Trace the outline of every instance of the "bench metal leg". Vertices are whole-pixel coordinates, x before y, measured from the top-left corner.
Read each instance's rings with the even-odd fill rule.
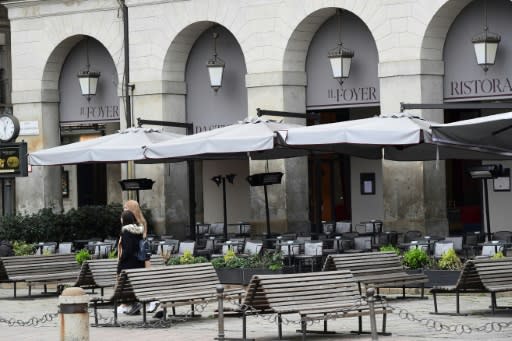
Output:
[[[47,284],[44,284],[44,294],[47,294]]]
[[[496,306],[496,294],[495,292],[491,292],[491,300],[492,310],[492,314],[495,314]]]
[[[362,317],[360,314],[358,317],[358,333],[361,334],[362,334]],[[360,312],[361,314],[361,310],[357,310]]]
[[[425,293],[425,288],[424,283],[422,283],[421,290],[421,298],[423,299],[425,298],[424,291]]]
[[[142,303],[143,317],[143,323],[145,324],[147,321],[147,311],[146,302],[144,302]]]
[[[167,308],[165,305],[163,308],[163,320],[166,321],[167,319]],[[174,311],[174,305],[173,307],[173,313]]]
[[[435,292],[432,292],[434,304],[434,313],[436,314],[438,313],[437,300],[437,296]]]
[[[382,329],[382,333],[383,335],[386,334],[386,328],[387,314],[385,311],[383,314]],[[385,307],[384,309],[386,309]]]
[[[104,287],[100,288],[101,296],[104,296],[104,288],[102,288]],[[94,294],[94,290],[93,288],[93,292]]]
[[[17,282],[13,282],[14,296],[15,299],[17,296],[16,290],[16,286]]]
[[[281,314],[278,314],[278,335],[280,341],[282,338],[282,318]]]
[[[118,303],[117,305],[117,300],[115,300],[113,301],[114,307],[113,311],[114,315],[114,325],[117,325],[117,317],[118,319],[117,313],[117,309]]]
[[[95,325],[97,328],[98,324],[98,315],[97,306],[97,302],[95,301],[93,306],[94,316]],[[116,314],[117,312],[117,307],[116,309]]]
[[[456,292],[456,313],[459,314],[460,314],[460,293],[458,292]]]
[[[194,317],[195,315],[195,308],[194,304],[191,304],[191,317]]]
[[[301,325],[302,337],[302,341],[305,341],[306,339],[307,325],[306,321],[303,320],[303,317],[305,316],[301,316]]]
[[[327,333],[328,326],[327,325],[327,318],[325,318],[324,321],[324,332]],[[324,316],[325,317],[328,315],[325,313]]]
[[[30,283],[28,285],[28,296],[31,297],[31,289],[32,287]]]

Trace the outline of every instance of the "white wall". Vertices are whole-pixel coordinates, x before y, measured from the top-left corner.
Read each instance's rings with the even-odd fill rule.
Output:
[[[236,174],[233,185],[226,180],[226,195],[228,223],[236,223],[240,221],[248,221],[251,217],[251,211],[249,189],[249,185],[245,178],[249,175],[249,163],[245,160],[227,160],[225,161],[203,161],[203,184],[204,206],[204,222],[210,223],[223,222],[223,200],[222,183],[219,187],[210,179],[215,176],[220,175],[224,175],[232,173]]]
[[[363,221],[367,221],[373,219],[383,220],[383,202],[382,179],[382,160],[370,160],[353,157],[351,159],[351,189],[352,219],[353,225]],[[361,195],[360,186],[360,173],[375,173],[375,195]]]

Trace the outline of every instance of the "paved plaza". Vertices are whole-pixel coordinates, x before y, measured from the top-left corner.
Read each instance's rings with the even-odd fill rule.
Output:
[[[468,316],[438,315],[429,314],[433,309],[433,301],[430,295],[425,300],[415,299],[399,300],[391,299],[387,302],[392,306],[403,309],[413,314],[416,319],[432,319],[450,326],[465,324],[472,328],[477,328],[492,322],[504,322],[502,331],[489,333],[475,331],[461,335],[451,332],[434,330],[423,325],[419,322],[406,320],[394,313],[389,315],[387,329],[393,336],[379,336],[382,340],[512,340],[512,312],[503,310],[492,316],[489,308],[490,300],[489,295],[479,294],[461,296],[461,309],[462,313],[471,312]],[[40,318],[46,313],[56,314],[58,310],[58,296],[39,296],[29,299],[25,287],[18,290],[19,299],[13,299],[13,291],[11,285],[3,284],[0,288],[0,334],[2,340],[59,340],[59,316],[51,321],[32,326],[10,326],[4,321],[13,319],[27,322],[32,317]],[[171,327],[140,328],[142,316],[120,316],[121,327],[103,326],[99,327],[90,326],[90,340],[97,340],[177,340],[213,340],[218,335],[217,320],[212,316],[218,304],[212,303],[205,307],[201,317],[174,323]],[[357,318],[345,318],[329,322],[329,329],[343,334],[329,335],[308,335],[308,340],[371,340],[369,335],[354,335],[349,332],[357,329]],[[248,337],[258,340],[277,340],[277,326],[271,316],[248,318]],[[238,317],[228,317],[225,321],[225,337],[230,338],[241,338],[242,319]],[[299,327],[296,323],[298,316],[288,315],[289,323],[283,326],[283,340],[301,340],[301,335],[294,331]],[[443,312],[455,312],[455,296],[439,296],[439,310]],[[512,306],[512,296],[498,296],[498,306]],[[104,319],[102,325],[114,315],[110,310],[99,310]],[[365,330],[369,330],[369,321],[364,317],[363,324]],[[177,313],[187,313],[187,308],[183,307]],[[380,330],[382,317],[378,316],[377,321]],[[312,328],[321,329],[322,324],[315,324]],[[32,291],[37,294],[41,291],[37,288]],[[389,297],[394,297],[395,293],[387,293]],[[90,323],[94,322],[91,310]],[[157,321],[150,316],[149,321]]]

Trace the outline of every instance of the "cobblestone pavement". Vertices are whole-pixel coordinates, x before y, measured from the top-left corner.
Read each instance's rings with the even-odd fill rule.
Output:
[[[452,326],[464,324],[472,328],[477,328],[493,322],[504,322],[503,331],[489,333],[475,331],[461,335],[453,332],[441,331],[426,327],[418,322],[404,319],[395,313],[388,315],[387,330],[393,334],[389,336],[380,336],[379,340],[512,340],[512,311],[503,310],[492,316],[489,308],[490,300],[489,295],[480,295],[466,295],[461,297],[461,311],[471,315],[464,316],[442,315],[432,315],[433,301],[431,295],[427,299],[387,300],[391,306],[406,310],[419,319],[431,319]],[[19,299],[13,299],[13,291],[11,286],[4,284],[0,288],[0,334],[2,340],[59,340],[59,318],[55,317],[52,321],[33,326],[9,326],[5,321],[10,319],[27,321],[32,317],[40,318],[46,313],[58,313],[58,298],[54,296],[38,296],[31,299],[23,297],[28,292],[23,288],[18,289]],[[176,322],[169,328],[135,328],[142,320],[142,316],[120,316],[120,322],[126,325],[120,327],[103,326],[99,327],[90,326],[90,340],[174,340],[213,340],[218,335],[217,320],[212,316],[217,303],[211,303],[204,310],[201,317],[182,322]],[[343,334],[319,335],[309,334],[307,340],[371,340],[369,335],[354,335],[349,332],[357,329],[357,318],[345,318],[329,322],[329,329]],[[248,337],[258,340],[277,340],[277,326],[268,315],[266,318],[258,317],[248,317]],[[237,317],[228,317],[225,322],[225,337],[230,338],[241,338],[242,319]],[[301,340],[301,335],[296,333],[298,316],[290,315],[286,317],[291,322],[283,326],[283,339],[288,340]],[[455,296],[439,296],[439,310],[443,312],[455,312]],[[503,306],[512,306],[512,296],[498,296],[498,305]],[[114,316],[111,310],[100,310],[101,315],[108,319]],[[368,318],[363,319],[364,330],[369,330]],[[312,328],[321,329],[323,324],[314,324]],[[382,320],[378,315],[377,322],[380,330]],[[185,313],[188,309],[184,307],[177,312]],[[149,321],[158,321],[150,316]],[[91,313],[90,323],[94,321]],[[390,298],[396,295],[388,293]],[[225,307],[231,307],[228,302]],[[99,324],[105,324],[104,319]],[[32,291],[37,293],[39,288]]]

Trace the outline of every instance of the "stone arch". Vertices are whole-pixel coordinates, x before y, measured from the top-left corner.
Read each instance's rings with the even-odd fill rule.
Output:
[[[124,68],[124,61],[117,57],[122,53],[122,49],[117,49],[115,54],[113,51],[114,46],[108,46],[102,41],[100,37],[83,33],[70,36],[63,39],[50,50],[48,57],[42,71],[41,82],[41,96],[43,101],[48,100],[55,101],[59,101],[58,94],[59,80],[62,68],[67,57],[70,52],[80,41],[86,37],[92,38],[98,41],[106,50],[112,59],[117,70],[118,78],[121,79]],[[121,81],[118,86],[122,86]]]
[[[420,52],[420,59],[439,61],[443,61],[443,50],[447,34],[453,22],[464,7],[468,5],[473,0],[463,0],[457,1],[451,0],[453,1],[447,1],[436,9],[435,10],[433,15],[427,25],[424,36],[422,40]]]
[[[283,71],[288,71],[305,72],[306,59],[310,43],[318,29],[331,17],[336,14],[336,7],[329,7],[327,8],[321,8],[307,14],[297,25],[288,39],[284,53],[283,60]],[[374,33],[368,23],[371,22],[371,19],[369,11],[362,13],[362,8],[356,8],[354,4],[347,3],[343,9],[351,12],[359,18],[367,27],[372,37],[374,37]],[[380,49],[376,41],[377,46],[379,54]]]
[[[190,51],[197,40],[202,34],[213,26],[220,25],[215,22],[207,21],[199,21],[189,25],[181,30],[175,37],[170,44],[164,59],[164,63],[162,69],[162,81],[181,82],[185,82],[185,72]],[[229,30],[230,29],[222,25],[225,29]],[[237,43],[241,46],[237,39]],[[244,64],[245,62],[245,54],[244,56]]]

